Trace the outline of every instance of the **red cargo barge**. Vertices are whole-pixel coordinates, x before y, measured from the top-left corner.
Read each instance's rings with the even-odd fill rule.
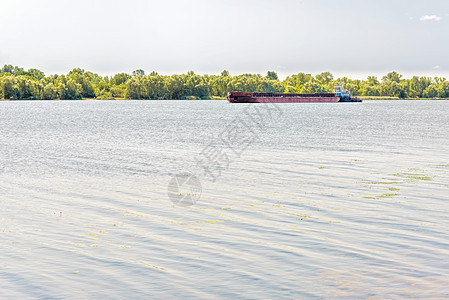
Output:
[[[286,93],[262,93],[240,92],[229,92],[226,97],[230,103],[320,103],[343,102],[361,102],[361,100],[357,98],[351,97],[349,91],[345,90],[341,87],[337,86],[334,93],[318,93],[308,94]]]

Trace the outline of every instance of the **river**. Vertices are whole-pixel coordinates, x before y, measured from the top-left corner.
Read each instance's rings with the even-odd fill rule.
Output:
[[[334,103],[262,105],[232,104],[222,101],[4,101],[0,106],[0,297],[9,298],[216,298],[262,299],[271,298],[411,298],[449,298],[449,101],[365,101],[361,103]]]

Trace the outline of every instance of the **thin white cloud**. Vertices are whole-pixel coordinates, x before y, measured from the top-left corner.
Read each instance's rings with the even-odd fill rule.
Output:
[[[441,67],[437,65],[437,66],[432,67],[434,68],[432,69],[437,70],[441,69]]]
[[[435,21],[437,22],[441,20],[441,17],[440,17],[436,15],[425,15],[420,18],[420,21]]]

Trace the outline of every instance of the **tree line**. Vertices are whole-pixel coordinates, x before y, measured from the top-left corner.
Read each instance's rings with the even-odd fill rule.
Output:
[[[303,73],[289,76],[281,82],[275,72],[270,71],[264,76],[257,74],[245,74],[232,76],[225,70],[219,75],[199,75],[191,71],[186,74],[159,75],[156,71],[146,75],[144,71],[139,69],[130,74],[120,73],[113,76],[102,76],[76,67],[66,75],[53,75],[47,76],[41,71],[37,69],[25,70],[17,66],[5,65],[0,71],[0,99],[25,100],[52,99],[65,99],[69,100],[86,98],[99,99],[216,99],[224,97],[228,91],[259,92],[311,93],[332,92],[335,85],[342,85],[355,96],[377,96],[407,98],[449,98],[449,81],[440,77],[421,77],[415,76],[410,79],[406,79],[396,72],[391,72],[379,79],[374,76],[370,76],[365,80],[352,80],[346,77],[335,79],[331,73],[324,72],[315,76]]]

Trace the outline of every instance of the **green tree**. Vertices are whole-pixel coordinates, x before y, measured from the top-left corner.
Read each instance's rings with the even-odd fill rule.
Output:
[[[301,92],[304,93],[320,93],[325,92],[325,91],[322,86],[318,84],[319,83],[312,81],[308,81],[310,82],[306,82],[302,87]]]
[[[391,72],[382,78],[383,83],[384,82],[388,81],[393,82],[400,83],[402,76],[396,72]]]
[[[270,79],[271,80],[279,80],[277,73],[273,71],[268,71],[267,74],[266,78]]]
[[[109,83],[112,85],[120,85],[126,82],[130,77],[128,74],[124,73],[120,73],[113,76]]]
[[[142,99],[142,90],[141,77],[137,76],[130,78],[126,83],[125,97],[131,99]]]
[[[4,99],[20,99],[20,92],[17,83],[16,79],[12,76],[3,76],[1,79],[0,83],[3,96]]]
[[[70,78],[71,79],[67,79],[65,84],[62,84],[62,83],[58,86],[59,90],[59,96],[60,94],[61,99],[68,100],[72,100],[81,99],[82,97],[82,86]]]
[[[438,96],[438,84],[434,83],[432,83],[425,89],[423,93],[423,97],[428,98],[433,98]]]
[[[449,98],[449,82],[445,80],[443,81],[442,81],[438,84],[437,93],[438,93],[437,96],[441,98]]]
[[[373,86],[378,85],[379,83],[378,79],[376,78],[378,77],[373,76],[369,76],[368,75],[367,80],[368,85]]]
[[[134,71],[133,70],[132,75],[135,77],[139,77],[137,76],[141,77],[139,76],[145,76],[145,74],[144,70],[140,69],[138,69]]]
[[[127,87],[123,84],[119,86],[116,85],[111,87],[110,90],[111,96],[115,98],[125,98],[126,88]]]
[[[33,78],[39,80],[44,79],[45,77],[45,76],[44,72],[41,71],[37,69],[30,69],[27,71],[27,75],[28,75]]]
[[[324,72],[315,76],[316,80],[316,81],[323,85],[327,85],[328,84],[332,81],[334,80],[333,75],[329,72]]]
[[[43,97],[43,99],[50,100],[58,99],[59,97],[58,90],[56,86],[52,83],[48,83],[44,88]]]

